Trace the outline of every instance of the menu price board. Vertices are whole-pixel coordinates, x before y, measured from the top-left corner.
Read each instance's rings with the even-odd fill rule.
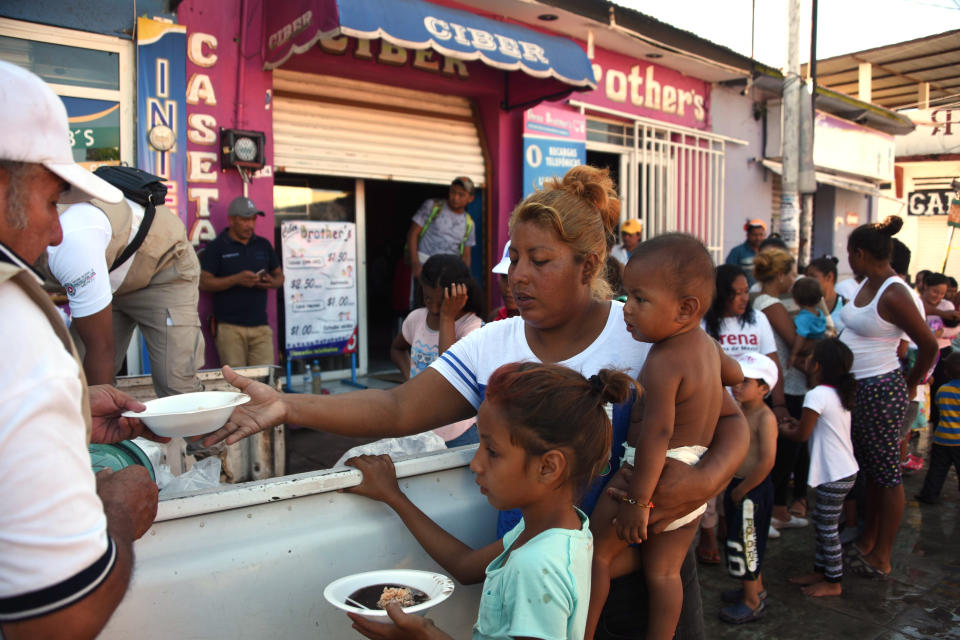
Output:
[[[282,257],[284,275],[285,343],[289,358],[302,358],[334,355],[355,352],[358,321],[356,261],[356,224],[351,222],[289,221],[281,225]]]

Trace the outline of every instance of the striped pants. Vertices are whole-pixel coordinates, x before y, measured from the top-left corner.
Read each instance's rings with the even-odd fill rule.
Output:
[[[854,485],[856,474],[840,480],[821,484],[816,489],[815,505],[812,516],[816,533],[816,546],[815,571],[823,573],[827,582],[840,582],[843,574],[843,554],[838,532],[838,523],[842,513],[844,500]]]

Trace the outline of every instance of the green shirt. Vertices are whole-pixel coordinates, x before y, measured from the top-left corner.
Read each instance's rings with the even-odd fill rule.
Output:
[[[579,530],[554,528],[542,532],[518,548],[511,550],[513,544],[524,530],[525,524],[523,519],[503,537],[504,551],[487,566],[477,623],[473,627],[473,640],[504,639],[519,637],[532,637],[547,640],[583,640],[589,603],[593,543],[587,516],[577,509],[582,524]]]

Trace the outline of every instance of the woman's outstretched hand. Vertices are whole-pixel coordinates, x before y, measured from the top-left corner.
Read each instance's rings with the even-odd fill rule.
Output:
[[[233,444],[251,435],[285,422],[287,407],[282,395],[270,386],[247,378],[236,373],[228,366],[224,366],[222,369],[225,380],[251,398],[250,402],[236,407],[225,425],[218,430],[203,438],[203,446],[210,446],[225,439],[227,444]]]

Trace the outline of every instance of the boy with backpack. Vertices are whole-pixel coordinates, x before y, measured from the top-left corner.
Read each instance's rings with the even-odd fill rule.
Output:
[[[431,256],[441,254],[452,254],[460,256],[466,265],[470,267],[470,248],[476,244],[473,219],[466,213],[466,207],[473,201],[475,188],[472,180],[468,177],[464,176],[453,179],[446,199],[429,199],[424,202],[413,217],[407,236],[406,254],[414,280],[418,277],[423,264]]]

